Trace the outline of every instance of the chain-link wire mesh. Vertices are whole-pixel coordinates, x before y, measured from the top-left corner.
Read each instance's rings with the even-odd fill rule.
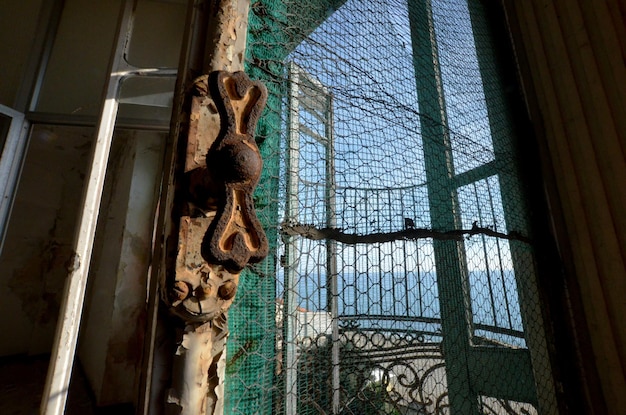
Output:
[[[254,0],[251,6],[246,64],[249,75],[266,83],[270,96],[256,135],[266,165],[254,200],[272,245],[268,260],[245,271],[230,317],[226,391],[226,414],[505,414],[554,413],[556,409],[536,290],[529,217],[517,171],[515,128],[507,101],[511,86],[503,82],[490,28],[480,0],[346,0]]]

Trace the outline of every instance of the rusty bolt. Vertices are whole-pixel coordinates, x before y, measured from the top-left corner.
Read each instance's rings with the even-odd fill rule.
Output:
[[[188,297],[190,290],[189,284],[183,281],[176,281],[172,290],[172,296],[175,302],[176,301],[182,301],[186,299]]]
[[[195,90],[197,96],[206,96],[208,95],[208,91],[207,76],[205,75],[200,77],[195,80],[193,86]]]
[[[207,298],[213,295],[214,289],[214,285],[210,283],[208,283],[208,284],[202,287],[199,287],[201,291],[199,294],[202,298]]]
[[[235,282],[231,280],[226,280],[220,287],[218,291],[218,296],[224,300],[228,300],[232,299],[235,295],[237,288],[237,286]]]
[[[256,180],[260,175],[262,167],[262,160],[259,153],[249,145],[241,141],[236,143],[230,143],[223,146],[215,155],[214,165],[216,170],[215,173],[223,180],[230,182],[244,182]]]

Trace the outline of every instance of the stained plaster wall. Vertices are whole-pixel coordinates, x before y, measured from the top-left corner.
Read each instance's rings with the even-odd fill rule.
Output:
[[[12,65],[7,65],[5,60],[0,67],[0,103],[10,107],[14,105],[23,76],[27,71],[29,55],[31,51],[35,37],[38,16],[43,0],[23,0],[19,1],[5,1],[1,2],[0,23],[0,57],[11,56]]]
[[[151,247],[152,229],[157,198],[165,134],[156,132],[117,131],[114,140],[94,250],[89,289],[81,329],[79,360],[100,405],[134,401],[141,364],[145,319],[146,289]],[[93,129],[81,127],[36,126],[33,131],[3,253],[0,257],[0,313],[11,318],[0,318],[0,332],[10,334],[0,338],[0,356],[31,355],[44,355],[50,352],[64,284],[67,275],[66,264],[72,252],[74,232],[93,136]]]
[[[118,131],[113,145],[100,215],[88,292],[88,307],[84,316],[79,349],[79,358],[95,393],[98,404],[105,405],[132,401],[136,394],[136,386],[141,368],[141,355],[145,328],[147,293],[147,280],[151,248],[152,230],[160,177],[163,147],[165,137],[164,133],[128,131]]]
[[[7,233],[3,251],[0,257],[0,316],[0,332],[5,334],[0,339],[0,356],[23,354],[33,355],[50,352],[63,286],[67,273],[65,264],[72,252],[74,229],[93,133],[91,129],[74,127],[36,126],[33,130]]]

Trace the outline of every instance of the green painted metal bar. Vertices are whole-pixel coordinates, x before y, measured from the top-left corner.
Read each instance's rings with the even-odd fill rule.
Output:
[[[454,176],[454,187],[458,189],[463,186],[482,180],[497,174],[498,169],[502,167],[499,164],[497,159],[469,170]]]
[[[509,231],[516,231],[532,237],[528,219],[529,208],[526,202],[527,195],[519,179],[518,157],[511,157],[510,154],[518,154],[513,116],[510,110],[509,98],[504,91],[515,90],[509,86],[516,82],[513,75],[505,73],[506,61],[502,58],[503,46],[497,43],[502,36],[494,31],[490,18],[495,21],[496,15],[487,16],[489,12],[496,11],[493,4],[489,10],[480,0],[468,0],[469,13],[475,40],[477,44],[476,50],[492,137],[505,219]],[[518,241],[509,241],[519,297],[519,301],[525,335],[531,358],[526,364],[528,369],[517,366],[518,372],[534,369],[535,384],[524,384],[528,389],[518,391],[518,400],[536,402],[541,413],[556,413],[557,406],[542,318],[539,302],[536,280],[534,255],[530,245]]]
[[[492,348],[474,348],[470,351],[469,366],[469,374],[473,389],[480,395],[528,403],[537,404],[537,398],[534,388],[534,379],[528,350],[522,349]]]
[[[433,230],[449,230],[459,228],[459,211],[456,190],[452,182],[454,174],[450,142],[448,132],[441,75],[430,0],[408,0],[415,72],[420,114],[420,121],[424,151],[431,220]],[[472,389],[468,371],[469,360],[471,316],[468,285],[462,244],[454,241],[433,241],[439,293],[443,336],[442,345],[446,362],[446,371],[451,415],[460,415],[479,414],[478,397]]]

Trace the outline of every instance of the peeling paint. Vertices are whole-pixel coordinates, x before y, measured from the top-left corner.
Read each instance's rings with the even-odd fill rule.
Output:
[[[81,264],[81,259],[79,254],[74,251],[72,251],[68,260],[66,261],[65,266],[68,273],[71,273],[79,269]]]
[[[195,79],[186,101],[189,114],[186,120],[183,112],[180,116],[183,128],[186,122],[189,128],[179,137],[186,142],[182,180],[178,180],[174,195],[177,217],[172,225],[173,233],[167,241],[176,241],[166,250],[173,253],[162,288],[162,295],[172,312],[183,320],[186,326],[174,357],[172,388],[167,401],[177,414],[186,415],[209,414],[223,414],[223,384],[226,365],[225,346],[228,335],[227,312],[236,294],[240,272],[248,262],[260,261],[268,252],[267,241],[254,210],[252,194],[260,176],[262,160],[253,136],[257,121],[265,102],[266,90],[262,85],[250,81],[243,72],[249,0],[219,0],[210,4],[212,18],[207,27],[209,51],[204,61],[204,75]]]

